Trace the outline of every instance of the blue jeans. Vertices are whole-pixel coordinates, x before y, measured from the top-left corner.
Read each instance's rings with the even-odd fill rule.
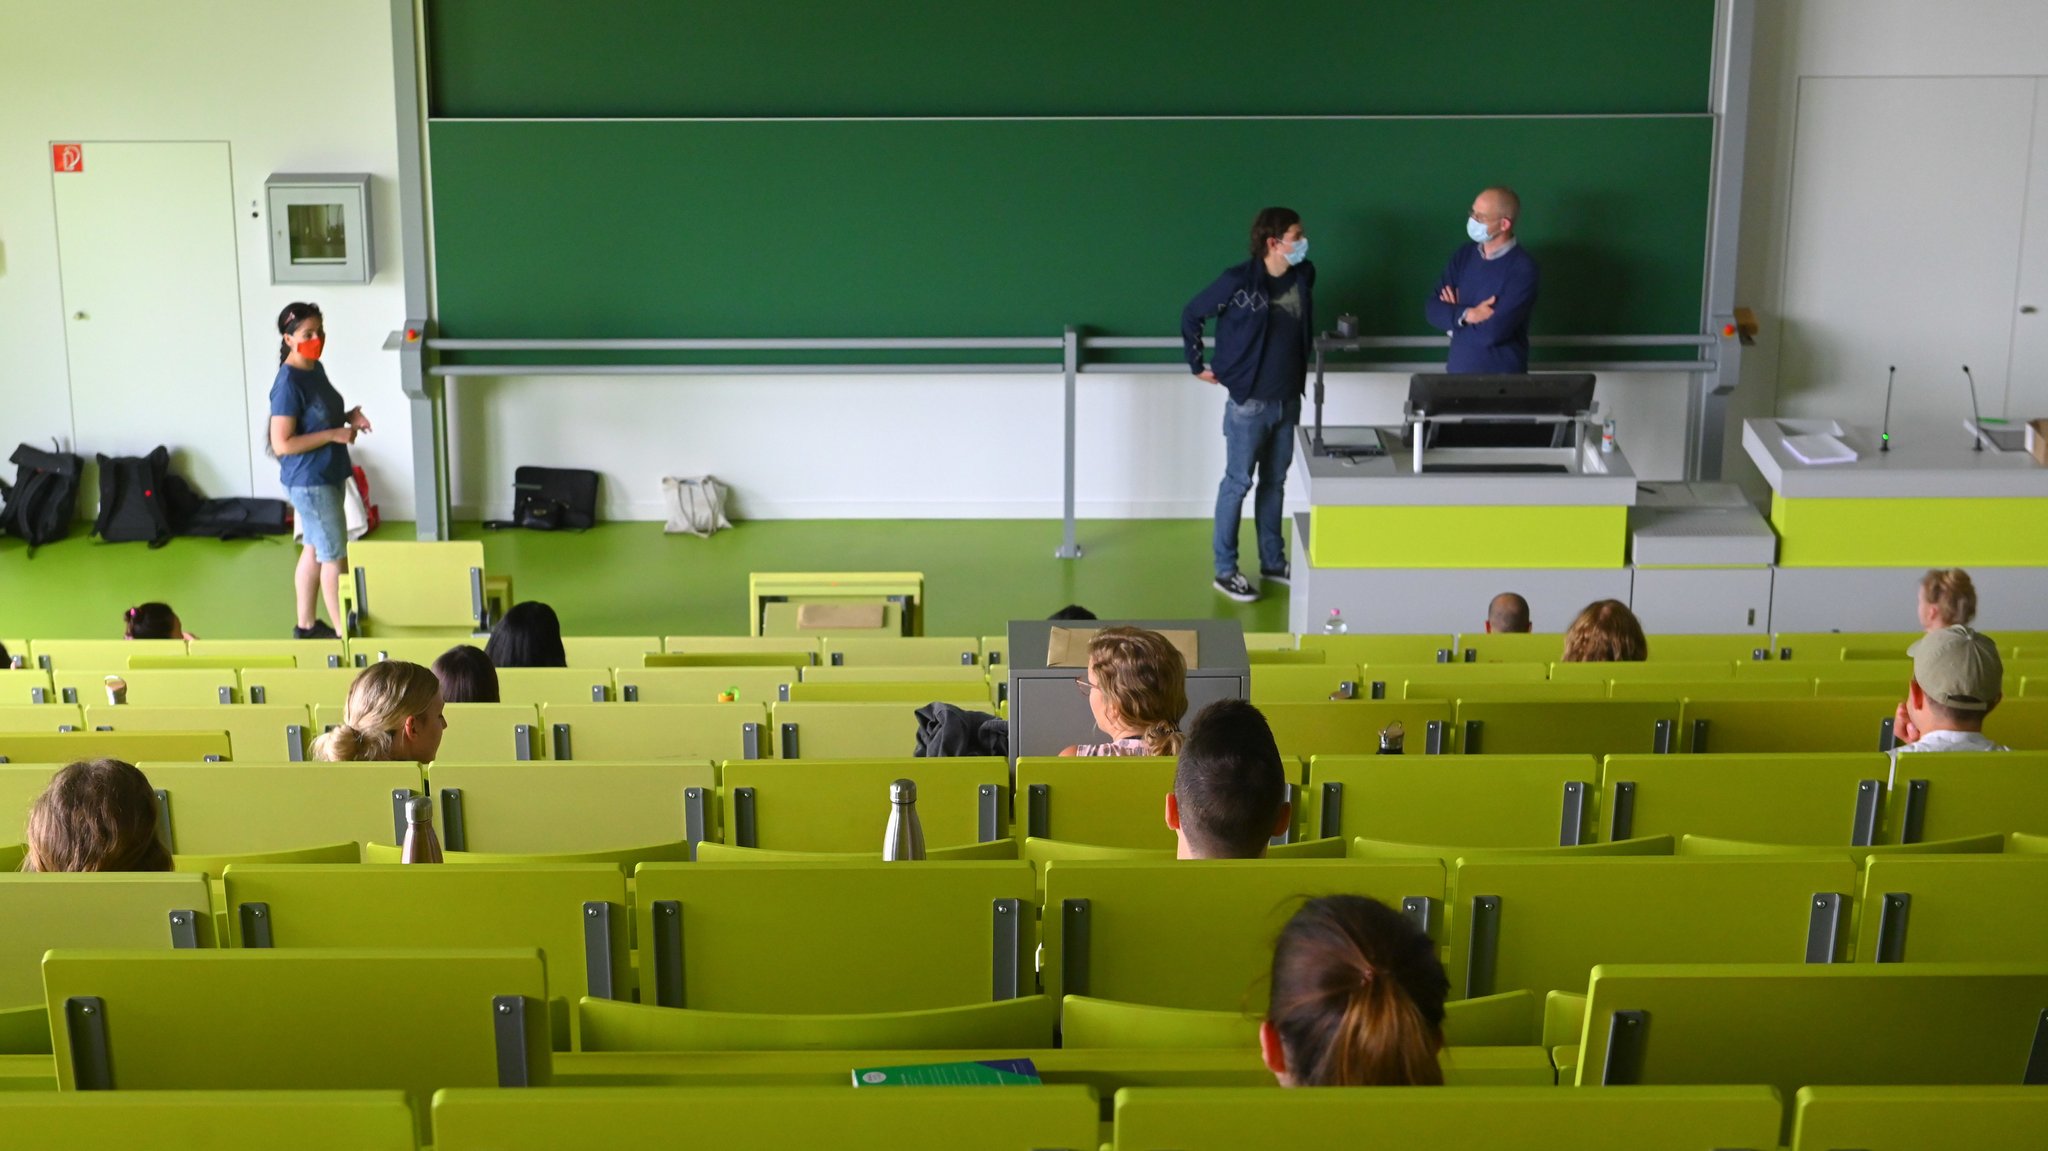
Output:
[[[1226,401],[1222,428],[1226,443],[1226,468],[1217,495],[1213,544],[1214,566],[1218,578],[1238,570],[1238,539],[1244,496],[1253,489],[1254,469],[1257,473],[1254,513],[1262,571],[1279,571],[1288,565],[1282,530],[1284,483],[1294,455],[1294,428],[1299,423],[1300,399],[1295,397],[1282,401]]]
[[[295,511],[307,545],[313,548],[319,563],[335,563],[345,559],[348,539],[343,490],[340,484],[303,487],[287,487],[287,495]]]

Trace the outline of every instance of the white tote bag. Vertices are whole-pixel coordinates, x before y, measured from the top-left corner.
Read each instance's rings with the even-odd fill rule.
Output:
[[[665,528],[666,533],[687,533],[702,538],[732,526],[724,509],[728,489],[711,475],[693,477],[664,477],[662,483],[668,518]]]

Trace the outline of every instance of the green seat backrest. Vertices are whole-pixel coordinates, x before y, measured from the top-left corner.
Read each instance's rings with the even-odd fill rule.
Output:
[[[227,919],[233,946],[247,948],[539,949],[544,956],[550,996],[563,1002],[562,1014],[582,996],[628,999],[632,991],[626,882],[619,868],[602,864],[554,866],[234,866],[224,876]]]
[[[422,636],[378,636],[349,639],[350,663],[360,666],[370,663],[392,660],[411,662],[428,667],[441,655],[455,646],[486,647],[486,638],[457,633]]]
[[[395,834],[394,797],[395,791],[423,792],[419,765],[407,762],[366,762],[362,763],[248,764],[143,764],[152,785],[166,794],[174,852],[213,855],[276,851],[352,841],[390,840]]]
[[[642,1003],[710,1010],[797,1013],[869,1013],[957,1006],[1026,994],[1031,990],[1035,894],[1032,869],[1022,862],[928,862],[914,865],[838,861],[825,863],[780,863],[644,865],[635,874]]]
[[[267,654],[229,655],[161,655],[139,654],[129,657],[129,668],[136,670],[221,670],[238,671],[245,668],[296,669],[299,665],[297,656],[287,651]]]
[[[869,682],[798,682],[787,686],[786,693],[789,700],[801,702],[890,702],[917,707],[933,701],[949,702],[969,710],[992,711],[993,690],[989,685],[957,682],[904,680]]]
[[[340,668],[302,668],[295,670],[249,669],[241,674],[242,698],[246,703],[311,707],[325,706],[339,708],[344,707],[349,689],[361,669],[349,666]]]
[[[1023,757],[1016,762],[1018,835],[1080,844],[1173,850],[1177,837],[1164,823],[1164,799],[1174,788],[1176,760],[1170,757]]]
[[[835,860],[869,862],[881,859],[879,844],[860,851],[826,852],[741,847],[707,840],[694,845],[694,859],[715,862],[830,862]],[[989,842],[927,847],[926,860],[1014,860],[1022,858],[1016,839],[1007,838]]]
[[[854,703],[778,702],[770,707],[770,722],[775,732],[776,754],[779,758],[834,759],[909,757],[916,748],[919,724],[914,703],[858,702]]]
[[[1415,915],[1423,914],[1422,900],[1442,900],[1444,869],[1436,862],[1357,863],[1343,860],[1177,861],[1056,861],[1045,864],[1042,982],[1048,995],[1080,994],[1139,1003],[1216,1010],[1239,1009],[1270,970],[1273,939],[1305,898],[1336,893],[1367,895],[1400,909],[1411,900]]]
[[[0,873],[11,872],[19,869],[26,855],[26,844],[0,844]]]
[[[1595,838],[1594,800],[1598,791],[1598,765],[1590,756],[1490,757],[1476,760],[1382,756],[1316,756],[1310,763],[1303,826],[1306,834],[1417,843],[1460,843],[1483,847],[1541,847],[1588,842]]]
[[[440,810],[438,831],[445,847],[471,852],[524,854],[578,852],[680,841],[691,838],[693,805],[709,814],[717,773],[706,762],[592,763],[570,767],[557,763],[435,764],[430,767],[427,778]],[[451,818],[450,791],[458,795],[459,816]],[[700,815],[695,827],[704,828]]]
[[[815,663],[821,642],[814,638],[779,636],[722,636],[663,636],[661,651],[668,654],[751,653],[797,651],[808,653],[804,663]]]
[[[654,636],[564,636],[563,641],[567,664],[570,668],[593,669],[637,668],[642,666],[645,654],[662,650],[660,639]]]
[[[1171,860],[1175,858],[1176,847],[1139,848],[1111,846],[1032,837],[1025,837],[1020,850],[1020,857],[1038,866],[1057,860]]]
[[[1671,835],[1660,835],[1617,841],[1598,841],[1572,846],[1528,847],[1477,847],[1466,845],[1423,844],[1362,838],[1348,840],[1346,857],[1356,860],[1436,860],[1448,869],[1460,859],[1501,857],[1578,859],[1614,856],[1669,856],[1675,853],[1677,842]]]
[[[1700,661],[1658,660],[1633,662],[1553,662],[1549,667],[1552,682],[1711,683],[1733,680],[1734,664],[1730,661]]]
[[[1246,632],[1243,637],[1247,650],[1289,650],[1298,648],[1298,637],[1292,632]],[[984,639],[984,651],[989,650],[988,639]]]
[[[108,703],[104,680],[111,675],[120,677],[127,685],[125,698],[128,705],[142,707],[211,706],[239,701],[237,673],[231,669],[130,670],[123,668],[109,672],[56,670],[52,675],[53,684],[61,701],[89,705]]]
[[[1494,682],[1457,683],[1424,678],[1406,681],[1401,689],[1405,697],[1473,701],[1524,701],[1542,703],[1561,701],[1603,701],[1610,698],[1608,685],[1576,682],[1552,683],[1546,681],[1526,683]],[[1675,693],[1667,692],[1655,698],[1674,702],[1678,697]],[[1515,667],[1522,665],[1502,664],[1490,666]]]
[[[1898,691],[1901,695],[1911,676],[1911,663],[1905,660],[1887,661],[1868,660],[1842,661],[1831,656],[1826,659],[1736,663],[1733,676],[1739,681],[1797,680],[1805,679],[1823,680],[1831,684],[1865,683],[1882,686],[1886,691]]]
[[[1057,1011],[1055,1003],[1041,994],[1013,999],[916,1011],[839,1015],[714,1012],[586,998],[576,1005],[581,1029],[581,1051],[731,1051],[838,1050],[842,1051],[1043,1048],[1052,1042]]]
[[[1255,1047],[1264,1008],[1255,1003],[1236,1011],[1211,1011],[1155,1006],[1068,995],[1061,1007],[1061,1043],[1063,1048],[1219,1049]],[[1446,1002],[1443,1028],[1447,1046],[1524,1046],[1537,1044],[1541,1035],[1546,998],[1530,991],[1511,991],[1479,998]]]
[[[1870,651],[1888,649],[1896,651],[1903,660],[1906,648],[1922,637],[1922,632],[1779,632],[1772,638],[1771,657],[1774,661],[1799,662],[1840,661],[1842,650],[1851,649]]]
[[[1609,756],[1604,763],[1602,778],[1603,838],[1615,839],[1665,834],[1692,834],[1762,842],[1851,846],[1860,838],[1873,843],[1890,767],[1887,757],[1877,753],[1835,754],[1650,756]]]
[[[1495,858],[1460,860],[1453,871],[1445,961],[1454,992],[1470,998],[1513,989],[1581,992],[1598,963],[1753,963],[1848,960],[1856,869],[1848,860],[1619,858],[1597,862]]]
[[[971,666],[941,663],[920,665],[859,665],[841,666],[823,665],[801,668],[801,677],[804,682],[818,684],[929,682],[949,682],[959,684],[983,683],[987,675],[985,669]]]
[[[1730,635],[1714,634],[1661,634],[1648,637],[1650,662],[1756,662],[1755,657],[1759,649],[1769,652],[1769,637],[1763,633]]]
[[[602,863],[628,875],[640,864],[659,862],[684,862],[690,859],[694,845],[686,840],[585,851],[520,853],[444,851],[443,863],[456,866],[491,866],[520,865],[557,866]],[[362,846],[363,863],[396,865],[402,863],[402,848],[390,844],[367,843]]]
[[[1660,726],[1676,720],[1680,710],[1675,698],[1669,701],[1573,700],[1554,702],[1535,700],[1459,700],[1454,727],[1457,750],[1464,754],[1586,754],[1597,758],[1619,753],[1648,753],[1657,750]]]
[[[1888,842],[1904,842],[1949,839],[1995,831],[2048,834],[2048,753],[2038,752],[1968,754],[1899,754],[1892,770]]]
[[[445,706],[447,726],[435,759],[440,762],[460,763],[501,762],[524,759],[547,759],[549,755],[545,729],[541,726],[538,709],[531,705],[462,703]],[[322,729],[339,717],[322,716]]]
[[[1872,858],[1896,855],[2002,854],[2007,838],[1996,833],[1977,836],[1909,844],[1882,844],[1863,846],[1792,844],[1739,840],[1689,834],[1678,837],[1676,855],[1698,857],[1764,856],[1848,859],[1861,868]]]
[[[1358,693],[1361,698],[1371,697],[1377,685],[1385,698],[1402,698],[1404,684],[1411,685],[1405,698],[1455,698],[1460,690],[1491,685],[1511,684],[1545,686],[1548,680],[1547,667],[1540,663],[1398,663],[1382,661],[1366,663],[1361,669]]]
[[[840,636],[828,635],[822,639],[820,664],[839,666],[913,667],[920,666],[979,666],[983,664],[980,640],[972,636],[928,636],[904,637]]]
[[[542,958],[537,950],[309,950],[146,951],[56,950],[42,963],[60,1090],[78,1090],[95,1078],[89,1043],[74,1048],[72,1031],[86,1037],[94,1014],[104,1020],[104,1046],[115,1090],[396,1088],[406,1091],[424,1140],[429,1095],[440,1086],[498,1086],[523,1063],[527,1082],[542,1086],[551,1078]],[[498,1050],[502,1033],[510,1056],[501,1067]]]
[[[1984,733],[1992,740],[2017,750],[2048,750],[2048,698],[2036,695],[2024,698],[2009,698],[2002,701],[1984,720]]]
[[[1856,958],[1858,962],[2038,962],[2048,956],[2048,924],[2037,911],[2048,906],[2048,857],[1988,855],[1974,856],[1883,856],[1870,859],[1864,872]]]
[[[36,763],[8,763],[0,766],[0,839],[10,843],[24,842],[28,813],[34,802],[47,789],[54,774],[61,769],[62,764]]]
[[[285,1146],[304,1151],[413,1151],[419,1145],[413,1115],[402,1092],[280,1091],[82,1092],[10,1092],[0,1095],[0,1125],[15,1145],[49,1151],[92,1151],[123,1146],[220,1151],[264,1151]]]
[[[56,703],[59,697],[52,689],[50,673],[34,667],[10,668],[0,667],[0,706],[13,707],[17,706]]]
[[[2048,994],[2048,965],[1850,964],[1823,965],[1601,965],[1592,972],[1585,1034],[1575,1078],[1578,1084],[1709,1084],[1740,1080],[1774,1085],[1787,1100],[1803,1085],[2015,1084],[2023,1082]]]
[[[339,639],[213,640],[190,640],[187,645],[189,655],[196,659],[225,659],[291,657],[295,667],[302,669],[324,669],[346,663],[345,642]]]
[[[120,732],[166,732],[225,731],[229,740],[230,759],[261,762],[286,761],[303,759],[311,736],[309,710],[303,706],[274,704],[225,707],[214,705],[175,707],[139,706],[112,706],[90,703],[84,709],[86,725],[95,730],[104,729]]]
[[[1453,662],[1506,663],[1531,663],[1545,665],[1558,658],[1564,647],[1564,635],[1551,633],[1482,633],[1460,634],[1454,647]]]
[[[92,639],[70,640],[53,639],[33,641],[27,652],[33,665],[57,672],[123,673],[127,669],[129,657],[139,654],[185,654],[188,649],[184,640],[160,640]],[[22,649],[10,645],[10,653],[24,654]]]
[[[1698,1151],[1703,1148],[1770,1148],[1776,1145],[1781,1106],[1775,1093],[1763,1087],[1666,1088],[1627,1092],[1572,1092],[1540,1087],[1385,1087],[1372,1090],[1279,1092],[1268,1088],[1130,1088],[1115,1095],[1115,1151],[1214,1151],[1268,1145],[1283,1131],[1287,1145],[1306,1147],[1412,1147],[1440,1151]]]
[[[40,965],[45,951],[55,948],[125,948],[165,950],[183,946],[211,948],[216,945],[211,902],[205,877],[196,875],[121,873],[0,874],[0,986],[0,1010],[44,1002]]]
[[[796,668],[710,667],[674,668],[648,668],[635,665],[622,665],[616,670],[614,700],[652,704],[718,704],[723,693],[732,692],[735,702],[760,708],[779,699],[779,687],[799,681]]]
[[[1247,661],[1250,666],[1312,666],[1325,664],[1337,657],[1328,651],[1315,648],[1290,650],[1286,649],[1247,649]]]
[[[1423,754],[1427,747],[1429,723],[1441,724],[1443,750],[1452,751],[1453,739],[1450,729],[1453,706],[1447,701],[1415,700],[1359,701],[1304,703],[1274,703],[1258,705],[1272,730],[1282,756],[1301,759],[1312,755],[1373,754],[1378,751],[1382,730],[1397,722],[1404,728],[1404,754]]]
[[[0,733],[20,734],[57,733],[67,727],[75,731],[83,727],[82,709],[78,705],[49,703],[36,705],[24,704],[0,706]]]
[[[1815,694],[1815,682],[1810,678],[1771,680],[1737,679],[1673,682],[1615,680],[1609,683],[1609,699],[1648,700],[1697,699],[1708,700],[1763,700],[1812,698]]]
[[[1359,664],[1325,663],[1308,665],[1256,664],[1250,667],[1250,699],[1254,704],[1263,705],[1270,702],[1322,702],[1341,692],[1347,682],[1355,696],[1364,695]]]
[[[1325,652],[1329,662],[1360,664],[1371,662],[1421,663],[1437,661],[1441,652],[1447,659],[1453,655],[1455,637],[1449,634],[1394,635],[1380,634],[1331,634],[1311,632],[1300,635],[1298,650]]]
[[[2043,1130],[2048,1128],[2048,1093],[2031,1086],[1949,1086],[1929,1087],[1870,1087],[1838,1086],[1801,1088],[1797,1094],[1791,1151],[1835,1151],[1844,1147],[1871,1151],[1914,1151],[1937,1147],[1969,1148],[1973,1151],[2031,1151],[2039,1147]]]
[[[557,1151],[602,1130],[607,1146],[667,1146],[686,1130],[692,1146],[786,1148],[827,1146],[852,1151],[955,1151],[959,1148],[997,1145],[1020,1148],[1094,1148],[1098,1141],[1099,1104],[1093,1090],[1078,1086],[1043,1086],[1027,1091],[965,1091],[937,1086],[860,1091],[839,1087],[644,1088],[567,1088],[545,1092],[444,1091],[435,1098],[436,1151]]]
[[[325,864],[330,865],[353,865],[361,862],[362,845],[355,841],[343,841],[337,843],[273,851],[208,854],[182,853],[173,856],[173,870],[178,872],[203,874],[218,882],[229,866]]]
[[[505,668],[497,671],[501,703],[537,706],[553,703],[603,703],[609,701],[612,676],[608,670],[579,668]]]
[[[986,842],[1009,837],[1009,766],[1002,757],[959,757],[955,758],[904,758],[822,762],[782,761],[728,762],[721,772],[724,840],[737,846],[828,852],[873,852],[878,859],[891,813],[891,781],[908,778],[917,783],[916,805],[926,844],[933,847]]]
[[[470,629],[478,625],[472,572],[484,571],[484,551],[481,541],[385,542],[362,540],[349,544],[350,574],[344,581],[350,591],[361,586],[366,593],[364,602],[354,606],[361,615],[360,622],[373,637],[378,627]]]
[[[36,764],[47,763],[61,765],[82,759],[111,758],[133,763],[154,760],[189,762],[228,758],[231,742],[223,729],[200,732],[99,732],[84,730],[73,732],[0,733],[0,762]]]
[[[541,709],[553,758],[596,761],[651,760],[712,761],[766,757],[774,745],[765,724],[766,711],[760,702],[707,703],[551,704]]]
[[[1882,738],[1885,722],[1892,719],[1897,700],[1872,695],[1841,698],[1761,700],[1686,700],[1680,714],[1681,749],[1694,754],[1837,752],[1883,750]]]

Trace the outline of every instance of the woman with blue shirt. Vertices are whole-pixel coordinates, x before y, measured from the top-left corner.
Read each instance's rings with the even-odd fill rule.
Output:
[[[317,619],[316,592],[324,599],[330,621],[340,625],[339,580],[346,558],[347,530],[342,486],[353,478],[347,445],[372,426],[359,407],[344,410],[342,400],[319,362],[324,344],[324,319],[316,303],[291,303],[279,314],[280,366],[270,394],[269,447],[280,463],[281,477],[306,542],[295,571],[296,611],[295,638],[333,638],[337,629]]]

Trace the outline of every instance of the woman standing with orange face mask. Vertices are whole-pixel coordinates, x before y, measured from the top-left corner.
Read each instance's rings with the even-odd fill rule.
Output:
[[[342,486],[353,478],[347,445],[372,426],[359,407],[344,410],[342,400],[319,361],[324,347],[324,317],[315,303],[292,303],[278,316],[280,367],[270,394],[269,447],[280,463],[282,479],[306,542],[295,571],[296,610],[295,638],[331,638],[337,629],[319,621],[316,614],[316,595],[324,599],[330,622],[340,625],[339,581],[346,559],[347,529]]]

